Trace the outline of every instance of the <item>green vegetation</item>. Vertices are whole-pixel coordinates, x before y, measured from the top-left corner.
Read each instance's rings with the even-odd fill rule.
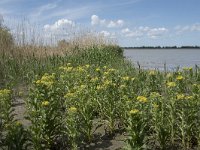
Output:
[[[112,137],[119,133],[125,133],[124,141],[127,143],[124,149],[134,149],[138,150],[145,149],[200,149],[200,120],[199,116],[200,100],[200,70],[198,67],[194,68],[186,68],[172,72],[162,72],[155,70],[147,70],[135,69],[134,66],[123,58],[123,50],[117,46],[108,44],[92,45],[85,47],[75,45],[70,50],[70,54],[64,47],[62,53],[58,53],[60,47],[36,46],[19,46],[13,45],[9,53],[1,48],[0,55],[0,77],[1,81],[0,100],[0,144],[1,148],[11,150],[36,149],[34,150],[51,149],[87,149],[89,144],[96,140],[95,131],[99,126],[104,126],[106,135]],[[12,107],[15,101],[16,96],[25,98],[26,118],[31,124],[26,127],[22,121],[16,119]],[[26,83],[25,85],[28,89],[28,96],[23,96],[27,93],[16,92],[14,89],[22,83]],[[6,38],[11,35],[6,30]]]

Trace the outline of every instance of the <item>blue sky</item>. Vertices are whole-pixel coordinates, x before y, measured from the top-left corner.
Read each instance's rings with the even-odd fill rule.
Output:
[[[9,25],[10,22],[20,22],[24,18],[28,18],[29,22],[37,23],[45,32],[58,34],[65,29],[67,33],[72,28],[80,28],[80,27],[92,30],[100,33],[108,38],[116,40],[122,46],[155,46],[159,45],[163,46],[168,45],[170,46],[175,45],[200,45],[200,0],[100,0],[35,0],[0,0],[0,14],[3,15],[5,22]]]

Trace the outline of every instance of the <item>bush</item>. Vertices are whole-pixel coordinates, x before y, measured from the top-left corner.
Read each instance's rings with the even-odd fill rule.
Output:
[[[7,51],[11,52],[10,51],[14,44],[14,40],[11,33],[10,33],[8,28],[1,25],[0,28],[0,53],[3,53],[1,52],[5,53]]]

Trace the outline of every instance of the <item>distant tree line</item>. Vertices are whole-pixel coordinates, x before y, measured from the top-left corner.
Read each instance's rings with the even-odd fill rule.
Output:
[[[123,47],[121,48],[128,49],[200,49],[200,46],[142,46],[138,47]]]

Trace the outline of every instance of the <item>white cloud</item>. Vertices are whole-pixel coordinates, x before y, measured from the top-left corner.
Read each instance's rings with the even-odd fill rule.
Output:
[[[146,34],[151,38],[156,38],[162,36],[169,31],[167,30],[169,29],[167,29],[163,27],[161,28],[155,28],[149,29],[148,33]]]
[[[122,27],[124,25],[124,21],[120,19],[115,21],[111,20],[100,19],[99,16],[95,15],[92,15],[91,18],[91,24],[94,25],[98,25],[105,26],[109,28]]]
[[[74,31],[75,33],[76,28],[75,23],[71,20],[65,19],[61,19],[57,21],[53,24],[47,24],[43,26],[44,31],[44,35],[42,35],[48,39],[49,38],[50,38],[54,37],[56,40],[67,39],[73,36]]]
[[[48,24],[44,25],[45,32],[46,31],[54,31],[66,29],[72,27],[76,26],[75,25],[75,23],[71,20],[65,19],[61,19],[57,21],[53,24],[51,25]]]
[[[111,28],[116,27],[122,27],[124,25],[124,21],[122,20],[113,21],[111,20],[107,25],[107,27]]]
[[[126,29],[122,29],[121,32],[124,33],[129,33],[130,31],[130,29],[128,28],[124,28]]]
[[[112,39],[116,39],[117,38],[115,33],[112,33],[104,30],[100,32],[99,33],[105,37]]]
[[[200,31],[200,23],[198,23],[191,26],[191,31]]]
[[[103,36],[107,37],[111,35],[111,33],[107,31],[101,31],[100,34],[105,35]]]
[[[180,34],[180,33],[187,32],[196,32],[194,31],[199,32],[200,30],[200,23],[195,23],[197,24],[182,26],[177,26],[173,29],[177,30],[175,31]]]
[[[91,24],[94,25],[100,25],[98,24],[103,25],[104,25],[106,21],[105,19],[101,20],[97,15],[92,15],[91,18]]]
[[[128,29],[130,28],[125,28],[121,30],[121,32],[124,36],[128,37],[132,37],[137,38],[144,36],[145,38],[145,36],[150,38],[154,38],[162,36],[169,31],[167,30],[169,29],[163,28],[165,27],[159,28],[153,28],[140,26],[140,27],[135,28],[132,30]]]

